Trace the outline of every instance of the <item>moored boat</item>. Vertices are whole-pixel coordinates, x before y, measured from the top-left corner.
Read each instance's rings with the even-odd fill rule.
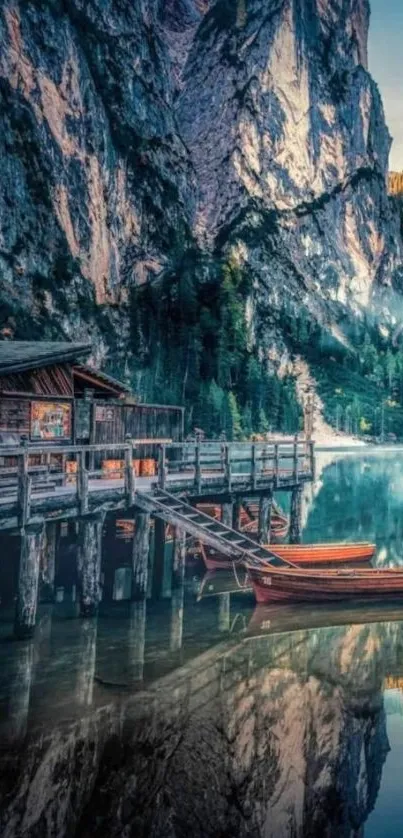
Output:
[[[275,545],[275,554],[299,567],[308,566],[314,567],[323,566],[334,566],[346,564],[353,565],[369,562],[373,557],[377,548],[374,544],[364,542],[352,544],[339,544],[335,543],[307,545]],[[200,545],[201,553],[207,570],[230,569],[234,563],[229,558],[211,548]]]
[[[269,564],[247,563],[247,567],[253,587],[257,603],[290,602],[319,602],[352,600],[362,597],[375,598],[394,597],[403,600],[403,568],[367,568],[350,568],[326,569],[279,568]]]

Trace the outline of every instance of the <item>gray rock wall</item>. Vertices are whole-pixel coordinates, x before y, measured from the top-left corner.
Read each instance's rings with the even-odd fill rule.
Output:
[[[114,363],[121,372],[130,358],[130,289],[168,275],[178,279],[185,254],[194,253],[194,272],[203,280],[221,257],[236,259],[255,279],[250,311],[255,339],[266,352],[281,345],[281,323],[278,316],[285,298],[308,308],[313,316],[342,338],[346,320],[374,307],[385,324],[400,320],[402,267],[399,222],[389,203],[385,186],[390,139],[378,90],[367,69],[368,2],[360,0],[194,0],[37,0],[5,0],[0,11],[0,328],[5,336],[64,336],[93,338],[95,362]]]

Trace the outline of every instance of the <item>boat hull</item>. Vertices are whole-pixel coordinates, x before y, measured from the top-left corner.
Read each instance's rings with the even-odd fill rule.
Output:
[[[263,568],[247,566],[257,603],[261,604],[297,602],[324,602],[354,600],[361,597],[368,598],[382,598],[386,597],[403,598],[403,569],[348,569],[313,571],[298,569],[279,569],[268,565]]]
[[[321,544],[317,545],[275,545],[275,554],[299,567],[330,567],[348,564],[353,565],[359,565],[370,562],[374,555],[376,549],[375,545],[368,543],[352,545]],[[202,554],[207,570],[231,569],[233,563],[228,557],[218,552],[204,548]]]

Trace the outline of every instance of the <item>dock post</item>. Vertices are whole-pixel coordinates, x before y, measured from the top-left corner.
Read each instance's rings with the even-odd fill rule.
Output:
[[[223,524],[228,527],[232,529],[233,521],[233,503],[232,502],[228,503],[222,503],[222,515],[221,519]]]
[[[96,666],[97,640],[97,619],[93,620],[84,620],[79,623],[79,640],[78,661],[76,685],[76,694],[77,702],[82,706],[92,706],[94,681]]]
[[[259,540],[259,544],[269,544],[271,539],[271,520],[273,501],[273,492],[271,491],[266,495],[261,496],[259,506],[259,520],[258,524]]]
[[[78,570],[80,594],[80,616],[86,618],[94,617],[97,613],[100,599],[100,584],[102,537],[104,514],[87,517],[80,521]]]
[[[183,626],[184,604],[184,585],[182,584],[181,588],[175,589],[172,594],[171,605],[170,645],[170,652],[178,652],[182,649],[183,637]]]
[[[154,522],[154,549],[152,579],[152,599],[160,599],[162,595],[164,572],[165,550],[165,521],[158,517],[155,517]]]
[[[13,651],[12,664],[12,669],[7,678],[8,712],[1,724],[0,737],[3,743],[16,745],[21,743],[26,735],[29,710],[31,686],[33,678],[36,650],[35,643],[27,642],[18,644],[18,648]]]
[[[297,544],[301,543],[302,527],[302,485],[296,485],[292,492],[290,518],[290,536],[289,540],[291,544]]]
[[[223,593],[218,595],[218,630],[221,632],[225,632],[229,631],[230,627],[230,593]]]
[[[316,471],[315,448],[315,444],[312,440],[309,443],[309,450],[310,468],[311,476],[312,480],[315,480],[316,476]]]
[[[145,599],[147,594],[150,541],[150,513],[137,512],[135,519],[135,527],[132,551],[132,600],[138,600]]]
[[[279,485],[280,480],[279,469],[280,465],[279,448],[279,444],[275,442],[274,449],[274,486],[276,489]]]
[[[186,532],[181,528],[175,525],[174,532],[174,552],[172,574],[171,624],[170,631],[170,650],[177,653],[182,648],[183,628],[184,594],[184,585],[186,554]]]
[[[40,559],[44,526],[42,522],[36,526],[32,524],[21,530],[21,543],[17,598],[14,628],[14,634],[19,639],[29,638],[33,636],[35,628],[37,605],[40,564]]]
[[[175,590],[183,588],[185,572],[186,550],[186,532],[181,528],[175,525],[174,530],[174,549],[172,573],[172,589]]]
[[[128,640],[128,677],[129,683],[137,682],[143,680],[145,648],[146,612],[146,601],[144,597],[143,601],[133,602],[130,605]]]
[[[158,486],[161,490],[165,490],[166,485],[167,473],[166,447],[163,443],[162,443],[159,447],[158,470]]]
[[[202,475],[201,466],[201,447],[198,441],[195,448],[195,493],[200,494],[201,492]]]
[[[55,567],[56,553],[58,537],[59,523],[55,521],[48,521],[45,526],[41,552],[40,567],[39,594],[40,602],[53,603],[55,594],[54,588],[55,576]]]
[[[130,436],[126,435],[126,441],[127,447],[124,452],[125,460],[125,470],[124,474],[125,490],[128,506],[132,508],[135,498],[135,478],[133,466],[133,444]]]
[[[232,528],[238,531],[242,530],[241,529],[242,505],[242,499],[238,496],[233,504]]]

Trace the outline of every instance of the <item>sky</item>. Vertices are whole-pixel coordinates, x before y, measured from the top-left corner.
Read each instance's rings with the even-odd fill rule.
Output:
[[[370,32],[369,70],[379,86],[383,100],[386,115],[386,119],[393,141],[390,159],[390,170],[403,171],[403,22],[403,0],[370,0],[372,9]]]

